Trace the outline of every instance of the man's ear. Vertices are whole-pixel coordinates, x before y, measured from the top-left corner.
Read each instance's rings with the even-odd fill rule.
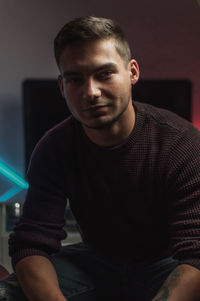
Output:
[[[64,98],[64,89],[63,80],[61,74],[58,76],[58,82],[60,90],[61,93]]]
[[[139,79],[140,74],[139,67],[139,66],[136,60],[132,59],[131,59],[129,63],[130,78],[131,80],[132,85],[135,85]]]

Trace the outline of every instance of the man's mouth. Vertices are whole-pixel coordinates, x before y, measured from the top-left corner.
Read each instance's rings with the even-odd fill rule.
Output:
[[[82,111],[97,111],[102,110],[107,107],[108,107],[107,103],[106,105],[93,105],[87,106],[82,108]]]

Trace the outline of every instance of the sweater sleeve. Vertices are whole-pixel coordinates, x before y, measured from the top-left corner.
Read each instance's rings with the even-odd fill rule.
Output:
[[[172,147],[170,159],[168,163],[171,167],[171,171],[169,175],[170,181],[169,189],[171,193],[170,208],[170,237],[172,253],[174,257],[180,260],[180,263],[188,264],[200,269],[200,135],[199,131],[193,128],[183,133],[176,141]]]
[[[61,246],[61,242],[66,236],[63,226],[65,225],[64,215],[67,196],[64,187],[64,177],[62,172],[62,168],[58,154],[56,150],[56,141],[52,142],[51,135],[46,135],[39,143],[34,151],[28,173],[28,177],[29,187],[24,205],[23,214],[21,220],[19,221],[9,239],[9,255],[11,256],[13,268],[15,268],[16,263],[24,257],[34,255],[41,255],[47,257],[51,254],[59,251]]]

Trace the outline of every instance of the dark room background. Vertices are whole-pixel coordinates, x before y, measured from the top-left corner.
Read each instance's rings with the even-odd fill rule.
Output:
[[[152,1],[146,0],[113,1],[77,0],[70,1],[64,0],[0,0],[0,7],[0,115],[0,159],[4,161],[16,171],[19,175],[24,176],[24,143],[22,109],[22,96],[21,85],[23,80],[27,78],[57,78],[58,72],[53,55],[53,38],[62,25],[72,18],[87,15],[93,15],[113,18],[119,22],[126,33],[133,50],[133,56],[139,61],[142,78],[157,79],[174,79],[178,78],[189,79],[193,84],[192,105],[192,123],[200,129],[200,6],[198,0],[156,0]]]

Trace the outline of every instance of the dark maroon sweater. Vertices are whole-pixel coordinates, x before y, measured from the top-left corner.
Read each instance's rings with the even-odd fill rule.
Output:
[[[47,256],[60,250],[60,241],[66,237],[63,230],[66,199],[70,200],[71,207],[80,229],[84,241],[99,251],[118,258],[135,262],[157,259],[169,255],[179,259],[181,263],[186,263],[200,268],[200,133],[191,124],[172,113],[145,104],[134,102],[136,113],[136,121],[134,129],[127,141],[123,145],[113,148],[100,147],[92,143],[84,133],[81,126],[72,116],[52,129],[41,139],[34,152],[28,173],[29,187],[22,217],[9,241],[11,255],[14,266],[22,258],[31,255],[40,255]]]

